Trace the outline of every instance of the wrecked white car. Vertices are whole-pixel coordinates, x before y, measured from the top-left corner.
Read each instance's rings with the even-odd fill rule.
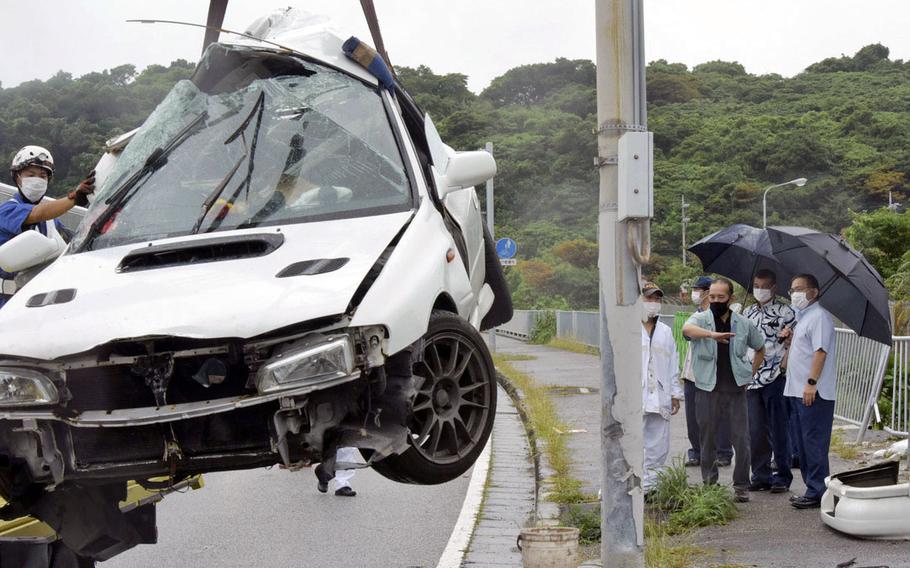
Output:
[[[342,55],[340,38],[324,34],[309,38],[283,38],[297,53],[254,42],[211,44],[190,80],[180,81],[124,148],[66,251],[31,279],[0,311],[0,494],[10,502],[3,515],[32,514],[54,527],[72,550],[100,561],[140,541],[148,519],[125,518],[116,507],[128,481],[167,475],[173,483],[199,473],[283,464],[290,468],[316,462],[332,465],[337,447],[358,446],[371,467],[390,479],[421,484],[445,483],[471,467],[491,432],[497,389],[492,361],[479,331],[511,319],[511,302],[472,186],[493,177],[496,164],[487,152],[456,153],[442,143],[432,123],[401,88],[384,89],[370,73]],[[31,245],[16,237],[0,251],[0,258],[28,256]]]

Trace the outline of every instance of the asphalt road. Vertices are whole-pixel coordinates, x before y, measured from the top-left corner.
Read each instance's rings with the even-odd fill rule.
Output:
[[[103,568],[226,567],[268,566],[273,567],[413,567],[430,568],[435,567],[458,517],[469,481],[470,471],[448,484],[437,486],[415,486],[396,483],[385,479],[370,469],[358,471],[351,484],[359,494],[353,499],[318,493],[312,469],[292,473],[275,468],[205,475],[204,489],[168,496],[158,506],[158,545],[141,545],[98,566]]]

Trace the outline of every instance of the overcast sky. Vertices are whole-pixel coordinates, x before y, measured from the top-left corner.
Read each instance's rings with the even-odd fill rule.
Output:
[[[910,59],[910,0],[645,0],[646,59],[661,59],[693,65],[715,59],[740,61],[749,72],[792,75],[824,57],[852,54],[865,44],[880,42],[889,47],[892,59]],[[469,76],[469,88],[479,93],[494,77],[519,64],[551,61],[557,57],[594,59],[593,0],[374,0],[389,54],[395,65],[429,65],[436,73],[461,72]],[[131,62],[140,69],[151,63],[167,64],[178,57],[195,61],[199,54],[203,30],[180,26],[126,24],[128,18],[172,19],[205,23],[208,0],[45,0],[37,3],[26,0],[0,0],[0,84],[9,88],[29,79],[46,79],[61,69],[77,76]],[[230,0],[224,27],[241,31],[258,15],[289,4],[332,17],[343,32],[369,39],[358,0],[317,0],[276,2],[272,0]]]

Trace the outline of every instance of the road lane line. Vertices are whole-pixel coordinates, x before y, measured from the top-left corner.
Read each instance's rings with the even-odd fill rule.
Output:
[[[477,520],[476,518],[483,500],[484,492],[491,460],[492,434],[475,463],[461,511],[447,544],[441,556],[436,568],[459,568],[467,551]]]

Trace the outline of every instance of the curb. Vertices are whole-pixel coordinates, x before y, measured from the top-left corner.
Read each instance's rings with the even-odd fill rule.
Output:
[[[459,568],[465,559],[474,531],[485,495],[488,475],[492,460],[492,438],[487,442],[474,467],[460,513],[448,542],[435,568]]]
[[[560,509],[558,504],[549,499],[553,486],[552,480],[555,474],[540,443],[530,425],[521,390],[517,387],[502,373],[497,368],[496,373],[498,382],[513,401],[525,429],[529,444],[532,448],[532,459],[535,471],[536,489],[534,517],[534,524],[538,526],[556,526],[560,524]]]

